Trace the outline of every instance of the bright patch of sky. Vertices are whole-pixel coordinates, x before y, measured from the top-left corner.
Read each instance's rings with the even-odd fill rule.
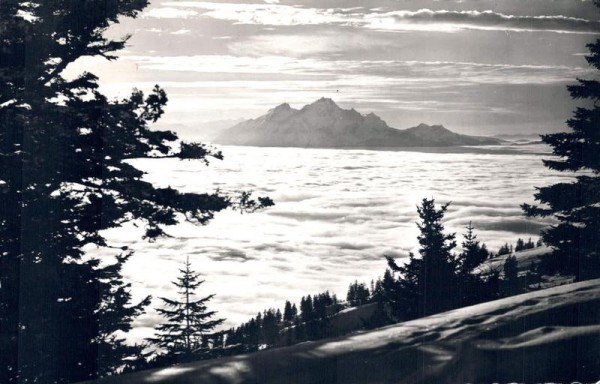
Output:
[[[363,113],[376,112],[393,127],[404,128],[421,123],[440,124],[459,132],[489,134],[495,133],[556,131],[562,129],[574,106],[564,87],[576,78],[593,76],[582,54],[586,44],[596,39],[600,31],[599,12],[590,1],[568,0],[547,1],[543,0],[463,0],[459,1],[409,0],[374,0],[367,3],[358,0],[250,1],[190,1],[156,0],[139,18],[124,20],[110,30],[110,35],[134,34],[119,61],[109,63],[85,59],[69,69],[71,76],[84,69],[100,75],[102,86],[111,95],[126,95],[133,86],[147,91],[155,84],[161,84],[168,92],[170,101],[163,123],[192,127],[197,122],[256,117],[284,101],[298,108],[321,97],[331,97],[344,108],[355,108]]]

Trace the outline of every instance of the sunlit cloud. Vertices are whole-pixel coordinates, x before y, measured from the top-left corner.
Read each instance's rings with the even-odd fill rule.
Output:
[[[376,8],[368,10],[360,7],[354,8],[308,8],[271,3],[263,4],[242,4],[184,1],[182,2],[165,2],[164,6],[191,9],[203,9],[202,16],[244,24],[253,24],[275,26],[319,25],[335,24],[391,31],[419,31],[454,32],[465,29],[473,29],[522,32],[527,31],[543,31],[565,33],[584,33],[591,34],[600,32],[600,22],[561,15],[547,15],[531,16],[509,15],[488,10],[484,11],[456,11],[423,9],[415,11],[401,10],[381,12]]]
[[[155,8],[148,11],[144,13],[144,17],[156,18],[163,19],[173,19],[186,18],[198,15],[198,12],[191,10],[181,9],[169,7],[163,8]]]
[[[475,29],[522,32],[543,31],[563,33],[600,33],[600,22],[560,15],[546,16],[525,16],[507,15],[489,10],[485,11],[454,11],[422,9],[417,11],[395,11],[378,14],[368,14],[365,19],[371,21],[365,25],[369,28],[388,30],[427,30],[428,24],[434,24],[430,30],[435,30],[451,32],[463,29]]]
[[[540,156],[524,154],[516,156],[395,152],[359,150],[337,151],[318,149],[223,147],[225,160],[206,167],[199,162],[137,160],[136,165],[148,171],[147,180],[159,186],[170,186],[186,191],[254,189],[258,194],[267,194],[277,202],[276,206],[252,215],[229,212],[220,213],[210,225],[201,228],[187,222],[167,230],[174,238],[162,238],[153,243],[137,241],[143,228],[128,227],[107,232],[111,245],[129,245],[137,255],[127,263],[125,273],[132,282],[136,300],[148,294],[158,297],[170,297],[176,293],[170,283],[176,276],[181,263],[187,256],[206,281],[201,293],[218,293],[210,304],[232,325],[238,324],[264,308],[281,307],[286,300],[298,301],[301,296],[327,289],[343,296],[351,280],[368,281],[382,274],[386,266],[384,255],[403,257],[417,248],[416,205],[425,197],[435,197],[439,203],[452,202],[445,221],[446,231],[458,233],[459,243],[466,224],[472,221],[480,240],[494,250],[507,241],[513,243],[517,237],[537,239],[537,233],[544,223],[523,217],[518,204],[532,201],[533,186],[549,184],[556,175],[543,167]],[[147,337],[161,318],[151,310],[138,320],[139,329],[133,337]]]

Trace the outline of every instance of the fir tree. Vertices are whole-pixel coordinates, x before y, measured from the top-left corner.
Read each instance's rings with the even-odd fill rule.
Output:
[[[359,306],[364,304],[368,302],[370,295],[369,290],[364,283],[359,283],[356,281],[350,285],[347,294],[347,299],[348,303],[352,306]]]
[[[292,311],[292,306],[291,302],[286,300],[284,307],[283,318],[284,324],[288,326],[291,324],[294,318],[294,315]]]
[[[504,275],[502,284],[504,288],[503,291],[503,296],[511,296],[516,294],[520,292],[519,284],[518,269],[518,262],[515,256],[511,254],[506,260],[503,266]]]
[[[489,256],[485,245],[481,245],[474,233],[474,228],[471,222],[468,223],[470,224],[466,227],[467,231],[464,235],[464,239],[462,243],[463,252],[461,254],[459,260],[459,267],[462,274],[466,275],[472,272],[477,267],[487,260]]]
[[[507,255],[512,253],[511,246],[510,247],[508,243],[505,243],[504,245],[500,247],[497,253],[498,256]]]
[[[277,318],[276,312],[273,310],[268,310],[263,313],[262,332],[262,341],[267,347],[271,347],[277,344],[279,334],[279,322]]]
[[[527,248],[525,248],[525,243],[523,239],[519,238],[518,239],[516,243],[515,250],[517,252],[518,252],[523,250]]]
[[[254,200],[244,193],[239,199],[215,193],[208,194],[180,193],[170,188],[157,188],[142,179],[144,173],[127,161],[133,158],[166,157],[204,161],[210,158],[222,158],[220,153],[198,144],[180,142],[173,132],[150,129],[148,125],[162,117],[167,100],[165,92],[158,87],[146,94],[137,90],[122,100],[109,100],[99,91],[98,78],[87,71],[71,80],[62,77],[63,69],[83,56],[116,59],[115,52],[125,47],[126,39],[112,40],[103,36],[108,27],[124,17],[134,17],[149,3],[145,0],[27,1],[0,1],[0,179],[0,294],[0,382],[69,382],[87,380],[116,371],[130,352],[122,348],[112,348],[119,332],[126,331],[143,303],[132,304],[118,268],[109,273],[99,264],[82,257],[85,245],[108,246],[101,232],[133,221],[146,228],[145,237],[150,240],[164,234],[164,228],[183,219],[202,224],[207,223],[215,213],[230,207],[252,210],[273,203],[267,199]],[[68,343],[62,335],[70,335]]]
[[[416,258],[414,254],[410,253],[408,263],[399,267],[392,258],[388,258],[388,265],[392,270],[400,273],[397,290],[399,297],[396,301],[409,317],[421,317],[440,312],[456,307],[458,299],[457,263],[451,252],[456,246],[455,234],[445,234],[442,220],[449,204],[447,204],[436,210],[434,199],[423,199],[422,203],[417,210],[421,221],[417,225],[420,231],[418,238],[420,246],[419,251],[421,258]]]
[[[389,305],[389,301],[385,293],[383,280],[380,278],[374,282],[372,292],[372,300],[375,304],[375,308],[372,314],[365,322],[365,328],[375,328],[394,323],[393,319],[388,309]],[[389,269],[385,271],[389,274]]]
[[[310,295],[307,295],[306,298],[304,297],[301,298],[300,306],[301,318],[303,322],[307,322],[312,320],[314,317],[313,308],[313,304],[312,299]]]
[[[165,307],[156,309],[167,321],[157,326],[156,336],[148,340],[166,352],[166,356],[175,361],[186,361],[191,359],[193,355],[200,356],[202,351],[206,352],[212,331],[219,325],[223,323],[224,319],[215,319],[216,312],[208,310],[207,304],[215,295],[210,295],[200,298],[196,298],[196,291],[205,281],[200,279],[200,275],[192,270],[188,257],[183,267],[180,271],[180,277],[172,284],[178,289],[179,299],[161,298]]]
[[[487,290],[486,280],[489,276],[483,271],[477,274],[472,272],[489,258],[489,254],[485,245],[480,245],[471,222],[466,228],[467,232],[463,235],[464,239],[462,243],[463,250],[458,259],[458,289],[460,293],[460,306],[472,305],[486,299],[490,294]]]
[[[536,247],[535,243],[532,241],[531,237],[530,237],[527,242],[524,246],[524,249],[532,249]]]
[[[578,83],[567,87],[573,99],[587,101],[576,109],[572,118],[566,122],[571,131],[542,135],[542,141],[551,146],[556,159],[544,160],[545,166],[553,170],[572,173],[577,176],[575,182],[563,182],[539,188],[535,196],[540,206],[523,205],[524,212],[529,216],[538,216],[543,217],[552,216],[558,219],[559,223],[542,232],[543,241],[554,249],[552,255],[545,257],[542,264],[546,273],[555,272],[575,276],[575,280],[581,280],[600,277],[600,105],[600,81],[596,79],[578,79]],[[600,71],[600,38],[588,45],[589,53],[586,57],[588,64]],[[600,7],[600,2],[596,1],[596,5]]]

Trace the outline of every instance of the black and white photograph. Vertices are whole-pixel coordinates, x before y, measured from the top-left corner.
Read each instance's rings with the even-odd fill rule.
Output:
[[[353,384],[600,383],[600,0],[0,0],[0,384]]]

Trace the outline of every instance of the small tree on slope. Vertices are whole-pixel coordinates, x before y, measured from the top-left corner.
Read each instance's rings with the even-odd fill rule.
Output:
[[[585,105],[576,109],[572,118],[568,120],[567,124],[571,131],[552,134],[542,135],[542,140],[551,146],[558,159],[544,160],[544,164],[551,169],[563,172],[576,172],[576,181],[569,183],[560,183],[540,188],[534,196],[541,206],[521,205],[527,216],[555,216],[560,223],[542,232],[543,241],[555,251],[542,262],[545,272],[557,272],[574,275],[576,280],[582,280],[600,277],[600,101],[600,82],[596,79],[590,80],[578,79],[578,84],[567,86],[572,98],[586,100]],[[596,69],[600,70],[600,39],[588,46],[590,54],[586,56],[587,63]],[[600,7],[600,2],[596,1],[596,5]]]
[[[215,295],[210,295],[196,300],[196,291],[205,280],[200,280],[200,275],[193,271],[188,257],[182,270],[180,269],[181,276],[172,284],[179,289],[180,300],[175,299],[161,298],[166,308],[160,308],[156,310],[168,320],[157,327],[156,337],[149,340],[166,351],[166,359],[176,362],[187,361],[195,355],[199,356],[203,342],[203,338],[209,337],[214,328],[223,323],[224,319],[213,319],[217,312],[208,310],[207,304]]]

